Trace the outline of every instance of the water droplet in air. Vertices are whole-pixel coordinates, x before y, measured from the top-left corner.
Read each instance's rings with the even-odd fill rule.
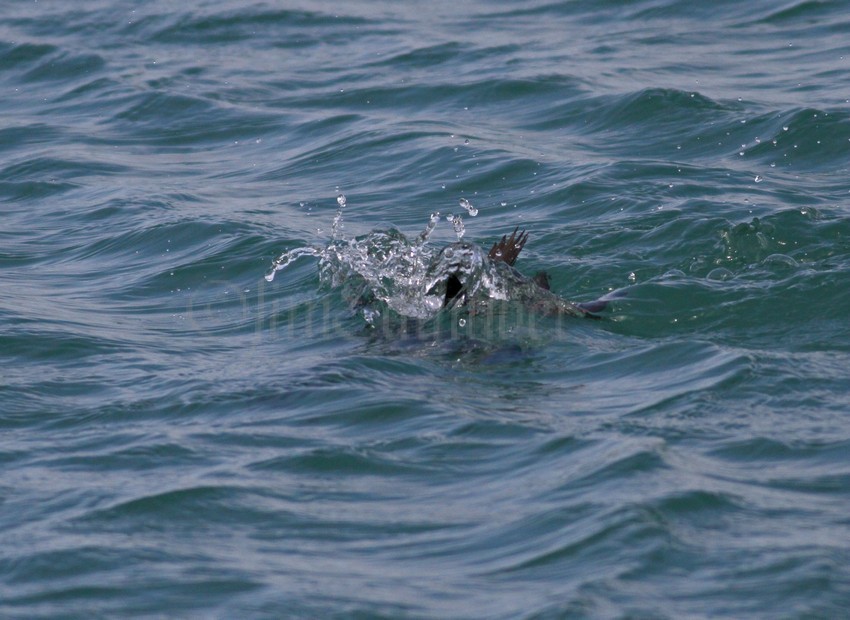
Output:
[[[337,197],[337,201],[338,205],[342,208],[346,206],[346,198],[344,194],[340,193]]]
[[[754,179],[754,182],[759,183],[763,181],[763,177],[759,176],[761,175],[756,175]]]
[[[478,209],[473,206],[466,198],[461,198],[459,201],[459,205],[463,208],[468,212],[470,216],[475,217],[478,213]]]
[[[634,272],[630,272],[628,276],[628,281],[631,283],[635,283],[636,281],[636,275]]]
[[[459,240],[462,238],[465,232],[465,229],[463,221],[460,215],[447,214],[447,220],[451,222],[455,232]]]
[[[461,327],[465,327],[466,324],[466,320],[464,318],[460,318],[458,322],[459,326]]]

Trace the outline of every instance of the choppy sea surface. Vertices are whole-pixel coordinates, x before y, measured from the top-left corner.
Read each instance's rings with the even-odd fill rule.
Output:
[[[4,618],[839,618],[850,611],[850,15],[838,1],[687,1],[311,2],[19,0],[4,3],[0,24],[0,616]],[[522,302],[500,300],[482,313],[433,307],[427,317],[375,294],[374,287],[418,286],[417,272],[352,273],[408,246],[356,253],[370,234],[411,241],[429,258],[459,238],[447,215],[462,215],[463,239],[485,249],[518,226],[530,236],[515,268],[528,276],[545,269],[554,294],[576,302],[612,299],[597,320],[539,313]],[[479,211],[474,218],[458,205],[462,198]],[[334,228],[348,253],[335,251]],[[330,252],[338,270],[326,278]]]

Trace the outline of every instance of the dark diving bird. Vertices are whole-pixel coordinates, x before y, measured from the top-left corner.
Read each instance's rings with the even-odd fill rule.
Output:
[[[521,302],[533,310],[546,314],[556,314],[598,319],[602,318],[595,314],[606,307],[607,302],[602,300],[584,304],[577,304],[561,298],[551,292],[549,277],[546,272],[540,271],[531,278],[527,278],[515,269],[514,265],[530,234],[517,228],[509,235],[504,235],[485,254],[481,248],[473,243],[461,241],[443,248],[430,268],[427,294],[441,297],[444,309],[466,305],[476,298],[475,294],[483,288],[490,298]]]

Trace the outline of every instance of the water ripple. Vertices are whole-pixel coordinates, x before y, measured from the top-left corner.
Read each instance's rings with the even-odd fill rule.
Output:
[[[846,388],[850,346],[847,68],[849,19],[839,3],[805,1],[703,4],[673,0],[470,3],[432,12],[407,3],[353,1],[330,7],[283,8],[233,2],[120,4],[83,0],[73,3],[7,2],[0,20],[0,200],[4,205],[0,241],[0,463],[0,614],[4,617],[630,617],[842,617],[850,600]],[[447,312],[430,321],[365,322],[345,290],[323,284],[313,251],[302,252],[270,283],[262,275],[282,251],[326,247],[335,232],[351,240],[381,229],[414,241],[437,210],[443,213],[427,240],[436,253],[458,239],[445,214],[463,214],[463,239],[485,249],[518,226],[530,235],[515,268],[526,277],[545,270],[554,294],[584,302],[607,298],[604,319],[589,321],[530,313],[522,303],[493,304],[490,316]],[[332,226],[340,193],[349,197],[344,229]],[[461,197],[480,212],[474,220],[458,207]]]

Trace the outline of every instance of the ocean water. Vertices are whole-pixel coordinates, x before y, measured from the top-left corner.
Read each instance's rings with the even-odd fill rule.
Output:
[[[16,0],[3,4],[0,28],[0,618],[841,618],[850,613],[850,20],[844,2],[806,0],[694,3],[681,0],[438,2],[147,2]],[[515,301],[493,303],[483,314],[457,308],[414,319],[383,299],[363,298],[364,281],[323,276],[321,253],[329,251],[340,193],[347,198],[336,233],[352,245],[379,230],[415,240],[436,211],[441,215],[424,247],[431,253],[459,240],[446,215],[463,215],[464,239],[485,248],[517,226],[530,237],[515,267],[526,276],[545,269],[554,293],[576,302],[611,299],[600,321],[546,314]],[[304,253],[266,280],[277,256],[300,249]],[[392,288],[413,278],[401,269],[379,281]],[[462,197],[480,211],[475,218],[458,206]]]

